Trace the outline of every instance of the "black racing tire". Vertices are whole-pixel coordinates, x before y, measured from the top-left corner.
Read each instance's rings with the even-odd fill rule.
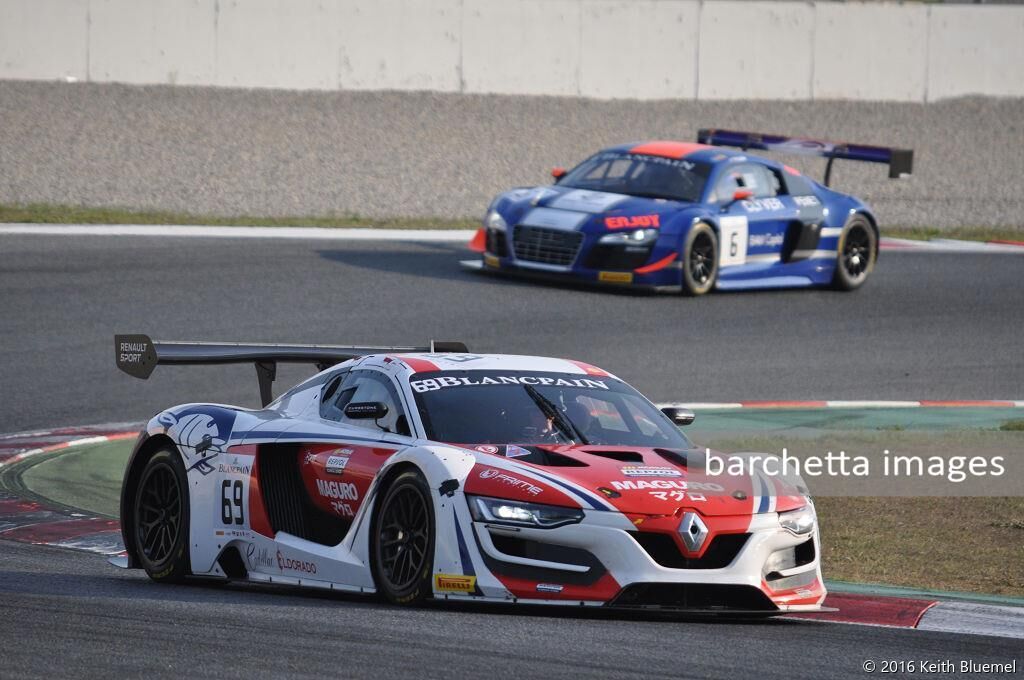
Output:
[[[431,491],[419,470],[409,470],[398,475],[383,494],[380,503],[376,505],[371,532],[371,568],[378,592],[391,603],[402,605],[417,605],[431,597],[433,592],[432,583],[433,561],[436,531]]]
[[[682,249],[682,293],[687,296],[698,296],[706,294],[714,288],[718,274],[718,236],[711,226],[702,222],[695,225],[689,230]]]
[[[172,448],[164,448],[154,452],[141,471],[132,502],[133,518],[133,540],[138,561],[152,580],[160,582],[181,582],[190,572],[189,546],[190,538],[189,533],[190,519],[187,475],[180,454]]]
[[[834,288],[844,291],[852,291],[862,286],[874,268],[878,252],[878,238],[874,228],[865,216],[857,214],[850,218],[844,226],[838,241],[835,270],[832,283]]]

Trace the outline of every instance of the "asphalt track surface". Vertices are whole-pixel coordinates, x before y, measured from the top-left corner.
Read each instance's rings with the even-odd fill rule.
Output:
[[[155,338],[386,344],[460,338],[479,351],[568,355],[614,370],[657,400],[961,398],[1020,397],[1024,363],[1019,347],[1024,259],[1015,256],[886,254],[869,285],[855,295],[808,291],[714,295],[696,300],[545,286],[479,277],[456,267],[465,250],[443,245],[242,240],[4,236],[0,238],[0,432],[53,426],[144,419],[168,404],[187,401],[253,402],[256,391],[251,367],[160,369],[147,384],[113,369],[113,332],[147,332]],[[783,620],[743,623],[531,609],[433,607],[408,611],[365,599],[240,586],[159,586],[139,572],[118,571],[95,555],[0,541],[0,633],[3,677],[99,676],[302,677],[759,677],[862,677],[864,660],[936,659],[1006,662],[1022,656],[1019,640]]]
[[[285,342],[386,345],[462,339],[475,351],[565,356],[593,363],[621,376],[656,401],[694,402],[787,399],[1023,399],[1024,258],[1017,255],[885,253],[865,287],[852,294],[821,290],[713,294],[699,299],[614,292],[504,280],[461,271],[456,263],[470,253],[455,245],[274,240],[4,235],[0,237],[0,432],[107,422],[142,422],[170,404],[201,401],[257,405],[256,380],[252,366],[159,368],[146,383],[121,374],[113,367],[113,333],[144,332],[157,339]],[[303,368],[281,367],[279,388],[301,379]]]
[[[0,638],[4,643],[2,677],[214,677],[218,678],[299,677],[553,678],[558,677],[616,678],[864,678],[864,660],[963,660],[1024,663],[1020,640],[861,626],[778,620],[754,622],[698,621],[643,615],[528,609],[435,606],[413,610],[385,605],[371,599],[260,587],[189,584],[171,587],[150,582],[141,572],[116,570],[98,556],[0,541]]]

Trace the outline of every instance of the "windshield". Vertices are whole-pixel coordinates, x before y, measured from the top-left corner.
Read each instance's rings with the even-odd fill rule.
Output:
[[[670,158],[620,152],[602,152],[582,163],[562,178],[558,185],[572,188],[626,194],[637,196],[695,202],[700,200],[711,169],[709,164]]]
[[[414,374],[409,381],[429,440],[463,444],[580,444],[692,449],[690,442],[670,420],[635,390],[614,378],[575,374],[544,372],[464,370]]]

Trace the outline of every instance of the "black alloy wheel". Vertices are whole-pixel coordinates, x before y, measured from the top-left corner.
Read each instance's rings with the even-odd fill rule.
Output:
[[[180,456],[176,451],[160,450],[154,454],[145,465],[135,490],[133,532],[137,557],[149,576],[158,581],[179,581],[189,572],[188,547],[189,515],[186,474]]]
[[[877,239],[874,229],[862,215],[855,215],[845,225],[839,239],[836,267],[833,283],[840,290],[854,290],[863,284],[873,269],[877,255]]]
[[[372,540],[373,571],[378,588],[387,599],[398,604],[413,604],[425,600],[432,594],[431,579],[434,545],[434,518],[429,489],[420,472],[408,471],[398,476],[384,494],[375,519]]]
[[[693,226],[687,236],[683,250],[683,275],[682,290],[685,295],[696,296],[705,294],[711,290],[716,283],[718,271],[718,242],[717,235],[711,227],[703,222]]]

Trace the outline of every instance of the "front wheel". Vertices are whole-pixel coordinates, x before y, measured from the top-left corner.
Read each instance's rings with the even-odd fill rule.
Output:
[[[683,248],[683,253],[682,291],[684,295],[691,296],[704,295],[714,287],[718,272],[718,239],[714,230],[707,223],[698,223],[692,227],[687,235]]]
[[[423,476],[417,471],[410,470],[399,475],[385,492],[377,510],[371,536],[372,571],[378,589],[391,603],[409,605],[421,603],[432,595],[431,580],[435,539],[435,522],[430,490]]]
[[[152,455],[143,469],[134,495],[134,538],[137,558],[147,573],[155,581],[179,582],[190,572],[189,553],[189,511],[187,477],[180,455],[174,449],[161,449]]]
[[[839,290],[850,291],[861,286],[873,270],[877,256],[878,245],[876,232],[866,218],[861,215],[854,215],[843,228],[838,241],[836,267],[833,279],[833,286]]]

